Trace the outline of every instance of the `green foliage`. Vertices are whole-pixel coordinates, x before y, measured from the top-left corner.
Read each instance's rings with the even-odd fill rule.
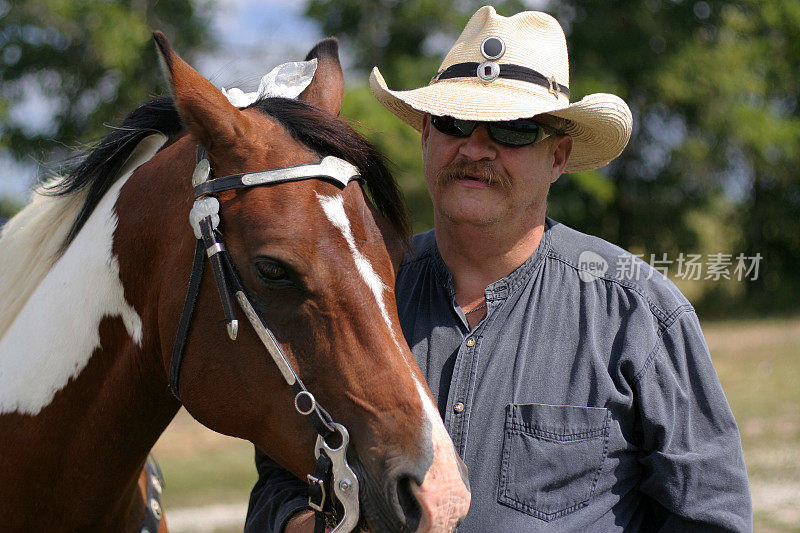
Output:
[[[194,1],[190,0],[0,0],[0,137],[0,150],[20,157],[35,152],[46,160],[65,154],[61,142],[84,141],[99,137],[107,131],[103,124],[117,122],[164,84],[150,32],[156,28],[164,31],[184,56],[210,44],[206,21],[200,13],[204,12],[209,0]]]
[[[549,213],[566,224],[607,239],[633,251],[646,254],[727,253],[763,256],[761,276],[732,291],[711,282],[695,301],[701,308],[718,311],[796,308],[800,303],[795,296],[800,286],[800,178],[800,4],[795,0],[684,1],[676,0],[645,0],[629,2],[551,2],[544,7],[565,26],[570,52],[571,88],[576,102],[583,95],[598,92],[616,93],[628,102],[634,115],[634,135],[620,158],[598,171],[563,176],[550,190]],[[470,15],[484,2],[445,0],[336,0],[311,0],[307,13],[321,23],[325,32],[338,35],[364,75],[377,64],[391,88],[410,88],[426,84]],[[394,159],[418,230],[430,223],[430,209],[420,172],[418,135],[372,102],[365,88],[350,91],[360,95],[349,114],[371,128],[366,134]],[[494,4],[499,14],[510,15],[525,8],[521,2],[505,1]]]
[[[382,151],[389,160],[391,168],[405,196],[409,206],[411,223],[414,231],[419,232],[430,228],[433,224],[432,210],[422,172],[422,163],[420,155],[420,135],[410,127],[398,120],[375,99],[368,86],[360,86],[348,90],[343,105],[341,115],[350,121],[354,128]]]
[[[754,309],[797,307],[795,296],[800,287],[796,266],[800,260],[800,167],[797,155],[800,151],[800,118],[797,113],[800,84],[800,5],[790,1],[753,1],[719,4],[714,27],[694,34],[659,74],[657,82],[662,89],[662,101],[671,108],[683,110],[693,123],[686,140],[695,150],[680,153],[680,162],[689,173],[709,174],[723,190],[732,191],[737,214],[731,222],[741,228],[741,239],[731,244],[749,255],[760,253],[764,258],[764,276],[746,286],[747,303]]]
[[[10,218],[16,214],[23,206],[21,203],[11,198],[3,196],[0,196],[0,219],[6,219]]]

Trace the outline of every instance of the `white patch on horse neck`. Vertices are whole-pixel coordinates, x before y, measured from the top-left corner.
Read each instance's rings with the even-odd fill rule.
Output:
[[[35,415],[51,402],[58,391],[62,389],[85,368],[96,348],[100,346],[99,325],[104,317],[120,316],[131,339],[140,346],[142,339],[142,320],[132,306],[125,300],[123,286],[119,276],[119,261],[112,251],[113,237],[118,221],[114,208],[121,189],[135,169],[150,159],[167,139],[164,135],[151,135],[144,139],[134,151],[120,172],[120,176],[99,203],[76,238],[39,283],[0,340],[0,414],[13,412]]]
[[[57,185],[62,179],[56,178],[38,187],[33,194],[31,203],[27,206],[4,225],[0,237],[0,293],[2,297],[2,306],[0,306],[0,339],[4,335],[34,290],[52,267],[61,245],[67,235],[72,222],[78,214],[87,197],[87,191],[80,191],[67,196],[54,196],[46,194],[46,187]]]
[[[350,223],[345,211],[342,196],[325,196],[315,192],[318,200],[327,218],[336,228],[340,230],[347,243],[359,274],[373,293],[383,318],[387,325],[396,345],[400,348],[384,299],[384,292],[388,288],[377,274],[368,259],[357,249],[354,237],[352,233]]]

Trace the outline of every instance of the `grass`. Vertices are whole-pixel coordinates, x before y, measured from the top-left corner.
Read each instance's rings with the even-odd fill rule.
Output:
[[[800,316],[795,318],[704,322],[704,330],[714,363],[740,429],[753,494],[756,532],[800,532],[800,444]],[[200,425],[182,410],[157,444],[155,452],[166,477],[165,504],[169,521],[169,509],[206,506],[221,503],[245,503],[256,477],[252,445],[243,441],[216,434]],[[217,529],[205,529],[218,532],[241,531],[244,515],[236,521]]]
[[[170,517],[170,511],[192,507],[206,507],[212,505],[233,503],[242,504],[246,502],[250,491],[257,477],[254,465],[253,446],[249,442],[215,433],[196,422],[183,408],[158,441],[153,451],[162,469],[166,483],[163,498],[168,523],[171,531],[200,531],[196,526],[174,527]],[[244,512],[238,512],[221,527],[201,529],[218,533],[240,531],[244,522]]]
[[[739,426],[753,495],[756,531],[800,531],[800,447],[800,317],[786,319],[717,322],[708,324],[704,329],[715,366]]]

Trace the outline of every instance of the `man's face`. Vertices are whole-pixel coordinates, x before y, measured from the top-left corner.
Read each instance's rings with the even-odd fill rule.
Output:
[[[426,183],[433,202],[437,223],[444,222],[443,217],[452,223],[465,223],[477,226],[487,226],[499,224],[528,225],[532,222],[543,221],[549,185],[562,173],[571,149],[571,138],[564,135],[554,135],[534,144],[520,147],[506,146],[491,139],[485,126],[479,125],[469,137],[454,137],[438,131],[430,122],[430,116],[425,116],[422,134],[422,151]]]

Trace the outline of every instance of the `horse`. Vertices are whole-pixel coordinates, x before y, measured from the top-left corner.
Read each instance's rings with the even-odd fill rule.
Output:
[[[180,57],[161,33],[153,35],[172,93],[139,106],[65,175],[42,184],[32,203],[5,224],[0,235],[0,521],[10,531],[144,531],[148,506],[143,483],[148,452],[182,405],[196,419],[214,431],[248,440],[302,480],[315,468],[319,449],[334,450],[347,438],[346,463],[360,483],[357,492],[361,522],[376,531],[451,531],[465,515],[470,501],[466,474],[400,329],[392,290],[408,227],[400,193],[380,154],[338,116],[345,92],[336,39],[321,40],[307,55],[318,63],[311,84],[295,99],[264,97],[245,108],[237,108],[215,87]],[[194,235],[188,219],[197,197],[194,176],[218,203],[218,226],[211,215],[200,221],[203,236]],[[220,268],[236,281],[236,297],[251,323],[236,327],[220,281]],[[303,173],[300,178],[245,186],[240,176],[267,175],[275,170]],[[344,182],[311,172],[327,160],[354,172]],[[219,260],[197,275],[197,250]],[[315,427],[341,428],[332,442]],[[239,187],[223,187],[230,176],[239,176]],[[206,250],[205,237],[216,243]]]

